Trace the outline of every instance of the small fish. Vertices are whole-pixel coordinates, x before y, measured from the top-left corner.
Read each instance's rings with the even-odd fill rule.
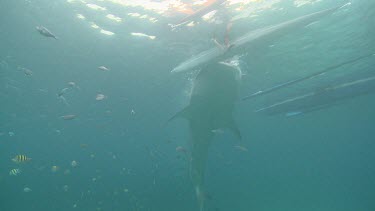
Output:
[[[68,82],[68,85],[71,87],[75,87],[76,86],[75,82]]]
[[[210,131],[216,134],[224,134],[224,130],[222,129],[215,129],[213,130]]]
[[[180,146],[176,147],[176,152],[187,153],[187,152],[186,148],[182,147],[183,146]]]
[[[21,173],[21,170],[19,169],[12,169],[11,171],[10,169],[9,175],[12,176],[16,176]]]
[[[88,144],[85,144],[84,143],[80,144],[80,147],[83,148],[87,148],[88,146]]]
[[[49,90],[40,88],[37,90],[43,93],[48,93],[48,91]]]
[[[108,71],[111,69],[104,66],[99,66],[98,69],[104,71]]]
[[[67,101],[65,97],[62,95],[59,96],[58,94],[58,97],[65,106],[70,106],[70,105]]]
[[[55,173],[60,169],[58,166],[52,166],[51,169],[52,172]]]
[[[69,88],[64,88],[56,95],[59,97],[63,96],[67,91]]]
[[[97,94],[96,98],[94,98],[98,101],[101,101],[107,98],[105,95],[101,94]]]
[[[71,166],[73,167],[77,167],[78,166],[78,162],[74,160],[71,162]]]
[[[80,91],[81,89],[75,82],[71,81],[72,82],[68,82],[68,86],[71,88],[72,88],[76,89]]]
[[[18,67],[18,70],[22,71],[26,76],[32,76],[33,74],[33,72],[29,69],[22,67]]]
[[[291,111],[293,112],[289,112],[285,114],[286,117],[290,117],[295,116],[302,114],[303,114],[303,111]]]
[[[32,191],[32,189],[28,187],[26,187],[22,190],[26,193],[28,193]]]
[[[233,147],[235,147],[235,148],[241,151],[248,152],[248,149],[247,148],[243,146],[238,145]]]
[[[30,158],[25,155],[16,155],[12,160],[13,162],[18,163],[23,163],[27,162],[31,160],[31,158]]]
[[[66,193],[69,189],[69,186],[68,185],[64,185],[63,188],[63,189]]]
[[[76,118],[76,115],[70,114],[71,115],[66,115],[60,117],[64,120],[72,120]]]
[[[51,32],[46,28],[42,26],[37,26],[36,29],[40,34],[46,37],[50,37],[55,39],[58,40],[58,38]]]

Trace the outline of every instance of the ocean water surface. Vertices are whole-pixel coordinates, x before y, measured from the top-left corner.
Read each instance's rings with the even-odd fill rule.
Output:
[[[212,6],[213,1],[173,0],[0,0],[0,211],[75,211],[199,211],[375,211],[375,99],[375,1],[368,0],[229,0],[220,5]],[[241,139],[225,128],[211,128],[214,136],[209,149],[204,176],[204,208],[199,206],[191,176],[192,149],[190,143],[192,137],[188,122],[182,119],[167,121],[174,115],[188,105],[195,80],[206,65],[231,58],[242,73],[237,79],[239,83],[239,95],[233,114]],[[335,11],[308,23],[241,46],[230,46],[231,42],[251,31],[271,26],[316,12],[337,7]],[[170,72],[178,65],[206,50],[223,48],[223,56],[182,72]],[[192,15],[211,6],[211,10],[193,17]],[[254,93],[259,93],[249,99],[242,99]]]

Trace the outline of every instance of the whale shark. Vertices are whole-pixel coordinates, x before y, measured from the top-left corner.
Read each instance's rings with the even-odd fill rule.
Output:
[[[229,48],[221,48],[217,46],[202,52],[195,56],[181,63],[171,71],[173,73],[186,71],[201,67],[209,63],[217,61],[222,61],[226,59],[230,58],[236,55],[242,54],[249,51],[252,46],[262,44],[268,44],[273,41],[279,38],[283,35],[285,35],[302,27],[310,24],[319,20],[323,17],[331,14],[343,6],[333,8],[324,10],[303,16],[287,21],[274,25],[266,27],[251,31],[240,37],[230,43]]]
[[[193,82],[190,98],[188,106],[173,116],[170,120],[180,117],[185,118],[188,122],[191,137],[190,138],[190,176],[195,189],[200,211],[204,209],[205,194],[203,190],[204,179],[208,152],[216,130],[226,129],[230,130],[239,139],[241,139],[240,132],[233,118],[233,113],[238,96],[241,73],[238,67],[225,62],[211,64],[200,70]]]
[[[190,148],[190,177],[194,187],[200,211],[204,211],[205,199],[204,184],[208,153],[212,142],[215,137],[216,131],[223,129],[229,130],[239,139],[241,139],[241,135],[233,116],[236,103],[239,97],[239,87],[241,79],[241,70],[230,62],[222,62],[241,53],[247,52],[255,41],[271,41],[290,31],[307,25],[318,20],[324,16],[331,14],[340,7],[325,10],[301,17],[275,25],[252,31],[237,39],[227,49],[215,47],[204,52],[182,63],[171,71],[174,72],[181,72],[200,67],[200,70],[194,79],[188,105],[183,109],[170,118],[168,122],[178,118],[183,118],[187,120],[190,134],[189,142]]]

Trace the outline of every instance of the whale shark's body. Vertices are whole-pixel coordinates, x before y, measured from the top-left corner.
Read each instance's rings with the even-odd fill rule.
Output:
[[[174,72],[180,72],[200,67],[200,71],[194,81],[190,98],[189,105],[184,109],[171,118],[171,120],[177,117],[183,117],[188,120],[190,133],[191,158],[190,171],[191,180],[194,186],[199,204],[200,211],[204,211],[204,193],[203,188],[207,157],[209,148],[214,137],[214,131],[225,128],[230,129],[238,138],[242,138],[233,118],[233,112],[238,95],[240,71],[232,66],[220,62],[233,56],[248,51],[251,46],[257,41],[261,42],[266,41],[272,41],[281,35],[309,24],[320,19],[322,17],[332,13],[340,7],[322,11],[288,21],[272,26],[253,31],[243,36],[232,42],[229,49],[225,49],[216,47],[206,51],[182,63],[171,71]]]
[[[201,70],[194,81],[190,98],[189,105],[184,109],[171,118],[182,117],[188,120],[190,133],[191,159],[190,174],[198,199],[200,210],[203,210],[204,198],[204,193],[202,189],[204,181],[204,176],[208,151],[216,130],[225,128],[233,131],[236,136],[240,138],[240,134],[233,118],[233,112],[238,96],[240,70],[233,67],[227,64],[219,63],[214,63]]]

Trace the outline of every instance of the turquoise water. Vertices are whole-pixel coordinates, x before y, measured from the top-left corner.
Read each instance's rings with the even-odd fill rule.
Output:
[[[185,121],[179,120],[165,125],[166,121],[188,103],[193,71],[171,74],[172,69],[195,54],[214,46],[211,39],[215,37],[222,41],[225,25],[201,21],[194,26],[183,26],[173,31],[167,23],[175,23],[186,15],[175,11],[145,10],[145,6],[159,8],[164,1],[147,2],[122,0],[123,5],[107,1],[60,1],[32,0],[24,1],[2,0],[0,4],[0,103],[0,211],[36,210],[159,211],[172,210],[189,211],[199,209],[189,174],[189,132]],[[353,81],[374,76],[374,57],[368,57],[316,78],[246,101],[238,101],[234,116],[242,136],[241,142],[226,131],[217,135],[210,148],[205,180],[206,200],[205,210],[222,211],[274,210],[303,211],[325,210],[330,211],[375,211],[375,165],[375,132],[374,89],[353,86],[348,88],[358,94],[339,101],[331,100],[332,105],[300,115],[288,117],[281,111],[275,115],[254,111],[292,97]],[[375,52],[375,3],[370,0],[353,0],[347,6],[311,25],[295,30],[241,54],[240,65],[243,73],[240,90],[241,97],[321,70],[332,65]],[[314,12],[346,4],[349,1],[290,1],[282,0],[253,2],[248,4],[235,4],[227,8],[231,17],[241,17],[233,22],[230,38],[236,38],[249,31],[285,21]],[[57,40],[43,36],[36,31],[35,26],[44,26],[57,36]],[[19,154],[33,158],[29,162],[18,164],[10,160]],[[13,169],[20,169],[21,173],[16,176],[8,174]],[[64,115],[76,115],[73,120],[63,120]],[[106,9],[93,9],[93,3]],[[108,71],[98,70],[100,66],[108,67]],[[332,94],[350,96],[340,91]],[[188,153],[175,149],[182,146]],[[114,21],[108,13],[120,18]],[[374,82],[368,82],[365,87],[372,87]],[[248,150],[241,150],[238,145]]]

